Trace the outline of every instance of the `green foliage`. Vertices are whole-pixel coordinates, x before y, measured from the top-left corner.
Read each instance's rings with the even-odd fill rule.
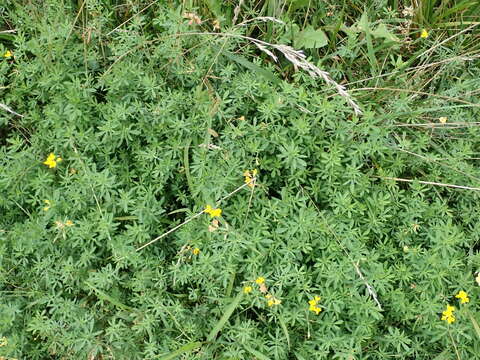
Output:
[[[179,2],[51,1],[39,2],[24,1],[0,6],[4,29],[15,28],[16,32],[0,38],[0,52],[12,51],[13,57],[0,59],[1,102],[24,117],[0,110],[0,357],[23,359],[386,359],[476,358],[479,353],[479,288],[474,279],[480,268],[478,216],[480,169],[477,165],[479,147],[478,50],[466,48],[473,41],[433,30],[426,39],[419,38],[411,19],[387,8],[387,1],[334,3],[302,1],[244,1],[234,25],[236,2],[194,1]],[[298,68],[277,51],[278,62],[248,40],[248,36],[276,44],[297,45],[305,49],[309,61],[330,72],[335,81],[346,84],[365,114],[357,118],[342,96]],[[222,208],[222,216],[216,220],[201,212],[207,204]],[[440,320],[447,304],[456,306],[454,324]],[[244,170],[259,169],[254,188],[246,185]],[[51,152],[64,159],[51,168],[42,163]],[[320,314],[309,311],[309,300],[319,295]],[[467,292],[471,302],[462,305],[455,296],[461,289]],[[185,222],[175,231],[139,250],[145,244]],[[272,16],[284,22],[253,20],[262,16]],[[455,189],[448,185],[469,186],[478,190]],[[259,276],[266,279],[263,285],[254,282]]]

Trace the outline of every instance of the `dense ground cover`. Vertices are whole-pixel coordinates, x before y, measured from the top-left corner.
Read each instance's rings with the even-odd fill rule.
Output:
[[[0,5],[2,16],[0,82],[0,359],[389,359],[472,359],[480,356],[479,152],[479,5],[474,1],[324,1],[93,1],[22,1]]]

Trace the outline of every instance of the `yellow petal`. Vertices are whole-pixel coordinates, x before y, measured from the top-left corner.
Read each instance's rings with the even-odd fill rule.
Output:
[[[220,217],[222,212],[223,211],[219,208],[211,210],[210,215],[212,218],[215,217]]]
[[[263,277],[259,277],[254,281],[258,284],[261,284],[265,282],[265,278]]]

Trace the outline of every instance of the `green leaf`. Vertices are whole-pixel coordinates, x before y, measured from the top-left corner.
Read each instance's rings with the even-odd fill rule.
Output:
[[[160,357],[159,359],[162,360],[171,360],[183,354],[191,351],[203,345],[203,342],[191,342],[174,351],[166,355]]]
[[[222,54],[228,58],[249,69],[250,70],[255,72],[269,81],[275,84],[281,83],[281,80],[273,74],[270,70],[260,67],[246,59],[245,57],[234,54],[225,50],[222,50]]]
[[[244,343],[244,348],[249,352],[256,358],[260,360],[269,360],[271,359],[262,353],[252,348],[245,344]]]
[[[328,39],[325,33],[320,29],[316,30],[309,26],[295,35],[295,47],[298,48],[312,49],[313,48],[320,48],[326,46],[328,43]]]
[[[364,12],[361,17],[357,24],[357,28],[361,31],[366,32],[364,33],[370,34],[371,30],[370,25],[368,18],[367,12]]]
[[[287,1],[291,4],[288,6],[291,6],[291,11],[296,10],[303,8],[309,7],[310,5],[311,0],[289,0]]]
[[[217,335],[226,323],[240,302],[243,296],[243,292],[240,291],[239,293],[227,307],[223,315],[207,337],[207,341],[211,342],[215,339]]]
[[[282,329],[285,335],[287,342],[289,349],[291,345],[288,330],[284,321],[282,317],[280,316],[278,316],[278,319]]]
[[[471,313],[469,312],[468,311],[468,315],[471,321],[476,333],[477,336],[480,340],[480,327],[478,323]]]
[[[87,282],[85,282],[86,285],[93,289],[96,293],[98,298],[107,301],[120,308],[124,310],[133,311],[137,312],[139,310],[137,310],[122,303],[118,300],[107,294],[106,293]]]
[[[371,32],[372,36],[375,38],[382,38],[390,41],[397,42],[399,41],[398,37],[397,37],[388,30],[385,24],[380,24],[376,29]]]

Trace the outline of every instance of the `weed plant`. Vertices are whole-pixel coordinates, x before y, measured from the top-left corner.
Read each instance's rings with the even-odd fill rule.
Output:
[[[10,359],[439,359],[471,359],[480,358],[480,262],[479,245],[480,137],[479,128],[478,3],[471,1],[309,1],[96,1],[24,1],[1,3],[0,70],[0,359]],[[294,49],[304,51],[306,63],[328,73],[332,83],[313,75],[285,54]],[[356,113],[351,101],[359,105],[362,114]]]

